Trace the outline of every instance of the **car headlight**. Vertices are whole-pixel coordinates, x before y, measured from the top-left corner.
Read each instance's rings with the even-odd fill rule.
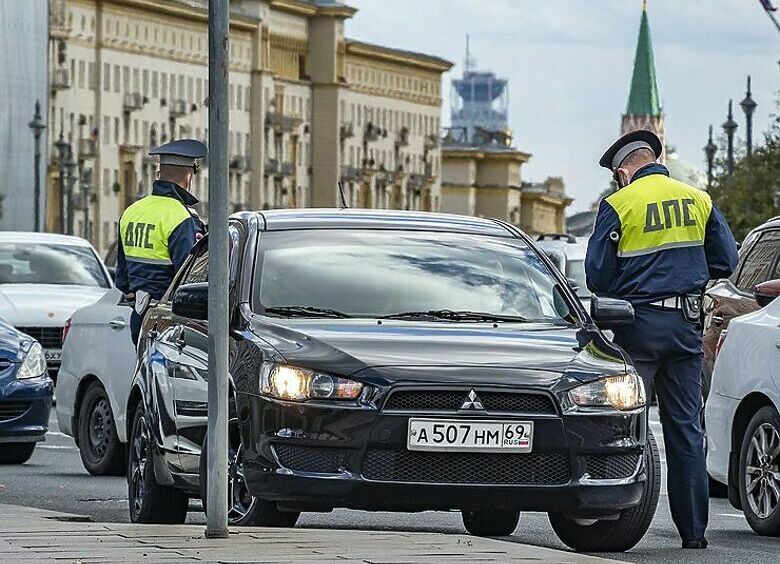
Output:
[[[630,373],[623,375],[606,377],[577,387],[569,391],[569,396],[573,404],[582,407],[611,407],[622,411],[631,410],[642,407],[646,404],[646,400],[644,386],[641,378],[636,373]]]
[[[17,379],[27,379],[41,377],[46,373],[47,367],[45,356],[42,348],[39,343],[35,342],[31,345],[24,358],[16,376]]]
[[[315,399],[352,400],[357,398],[363,389],[363,384],[350,380],[311,370],[280,364],[266,364],[263,369],[261,376],[261,392],[279,399],[300,401]]]

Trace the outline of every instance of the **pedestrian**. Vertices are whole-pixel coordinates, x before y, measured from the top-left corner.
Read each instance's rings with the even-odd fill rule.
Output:
[[[144,314],[151,301],[161,299],[171,282],[175,274],[182,265],[196,241],[205,234],[205,226],[195,212],[189,209],[199,202],[189,190],[198,171],[198,161],[207,155],[207,147],[197,140],[184,139],[171,142],[150,151],[150,155],[159,155],[160,162],[157,178],[153,184],[152,193],[129,206],[120,217],[117,251],[116,286],[124,293],[126,298],[133,306],[130,322],[132,341],[137,345]]]
[[[604,153],[598,164],[612,171],[618,189],[600,203],[593,234],[589,240],[585,264],[587,285],[594,294],[627,300],[632,303],[635,311],[634,324],[614,329],[614,341],[627,351],[647,388],[655,387],[665,442],[668,477],[669,502],[673,520],[682,539],[682,548],[699,549],[708,547],[705,534],[708,518],[709,500],[703,429],[700,422],[702,403],[702,358],[701,299],[707,280],[728,277],[737,266],[737,249],[735,240],[722,215],[706,192],[670,178],[668,169],[657,161],[662,153],[662,142],[653,132],[641,130],[624,135]]]

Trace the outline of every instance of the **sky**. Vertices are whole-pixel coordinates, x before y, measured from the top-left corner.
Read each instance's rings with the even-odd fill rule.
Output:
[[[437,55],[457,64],[444,77],[443,124],[449,121],[450,79],[461,76],[465,51],[465,36],[470,34],[471,52],[480,69],[488,69],[509,80],[509,114],[516,147],[533,155],[522,171],[524,181],[542,181],[548,176],[563,176],[569,195],[575,199],[569,213],[586,210],[609,183],[610,173],[597,165],[598,158],[619,134],[620,118],[626,108],[643,0],[346,0],[360,11],[345,25],[348,38]],[[744,97],[747,74],[752,75],[753,97],[759,105],[754,118],[754,140],[768,127],[780,86],[780,34],[756,0],[647,0],[659,91],[666,116],[667,144],[675,147],[681,159],[703,169],[708,126],[714,124],[716,137],[722,136],[721,124],[725,121],[729,98],[735,99],[735,118],[740,125],[737,136],[744,137],[744,116],[738,104]]]

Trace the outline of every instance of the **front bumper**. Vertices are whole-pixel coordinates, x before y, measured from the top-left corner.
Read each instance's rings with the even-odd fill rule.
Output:
[[[483,418],[534,421],[534,444],[532,454],[511,454],[408,451],[406,446],[409,413],[388,413],[370,405],[341,406],[291,403],[240,393],[240,419],[245,446],[244,473],[251,494],[278,502],[284,508],[315,511],[343,507],[358,509],[402,511],[495,508],[566,513],[577,518],[607,516],[640,503],[646,475],[642,455],[646,437],[647,420],[645,409],[629,413],[518,415],[480,414]],[[448,413],[437,415],[443,419],[480,416]]]
[[[35,442],[42,441],[48,429],[49,418],[52,407],[53,382],[47,375],[39,378],[24,380],[13,380],[0,388],[0,443]]]

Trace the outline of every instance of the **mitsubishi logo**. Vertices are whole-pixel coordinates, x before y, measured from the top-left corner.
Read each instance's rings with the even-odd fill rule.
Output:
[[[460,410],[484,410],[482,403],[474,389],[471,389],[466,399],[461,406]]]

